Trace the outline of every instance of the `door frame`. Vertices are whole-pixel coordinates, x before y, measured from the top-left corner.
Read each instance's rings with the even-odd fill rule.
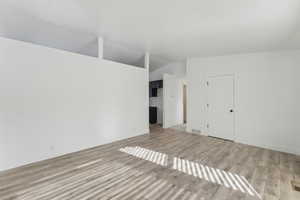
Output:
[[[187,84],[183,83],[183,123],[186,124],[187,122]]]
[[[206,77],[206,81],[205,83],[209,82],[209,79],[212,78],[225,77],[229,77],[229,76],[233,78],[233,111],[234,109],[233,116],[233,140],[228,140],[231,141],[236,142],[236,76],[233,72],[232,74],[228,73],[230,74],[226,74],[208,75]],[[206,105],[210,104],[208,103],[209,99],[208,94],[209,94],[208,89],[209,91],[209,85],[205,84],[206,86],[207,91],[206,92],[207,96],[206,101]],[[206,125],[207,124],[209,123],[209,111],[207,106],[205,106],[207,115]],[[210,129],[206,127],[207,132],[208,136],[212,136],[210,134]],[[221,138],[219,139],[224,139],[222,138]]]

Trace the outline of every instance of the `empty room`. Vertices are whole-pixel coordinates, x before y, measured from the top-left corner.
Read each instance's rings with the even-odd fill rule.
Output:
[[[131,0],[127,1],[107,0],[63,0],[59,1],[41,0],[0,0],[0,200],[300,200],[300,0],[185,0]]]

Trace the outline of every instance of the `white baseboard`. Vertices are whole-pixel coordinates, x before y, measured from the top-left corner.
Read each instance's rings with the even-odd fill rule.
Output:
[[[263,148],[275,151],[287,153],[298,155],[300,155],[300,145],[298,148],[288,147],[281,146],[277,145],[267,144],[256,142],[257,143],[252,142],[254,143],[242,141],[237,140],[236,142],[243,144],[244,144],[257,147]]]

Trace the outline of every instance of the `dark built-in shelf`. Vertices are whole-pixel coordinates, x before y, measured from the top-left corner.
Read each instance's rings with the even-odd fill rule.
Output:
[[[163,88],[163,80],[160,80],[156,81],[151,81],[149,85],[149,96],[152,97],[157,97],[157,92],[158,88]]]
[[[156,81],[151,81],[149,85],[150,85],[150,88],[163,88],[163,80],[158,80]]]

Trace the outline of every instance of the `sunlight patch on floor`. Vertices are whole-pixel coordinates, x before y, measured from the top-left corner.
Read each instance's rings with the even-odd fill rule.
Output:
[[[228,188],[231,188],[235,190],[238,190],[244,193],[247,193],[252,196],[256,196],[260,198],[261,200],[261,197],[247,180],[244,176],[242,176],[229,172],[228,172],[203,165],[196,162],[194,162],[176,157],[174,157],[173,160],[173,164],[172,169],[188,174],[201,179],[205,179],[207,181],[224,186]]]
[[[167,166],[168,156],[167,154],[162,153],[139,147],[124,147],[126,148],[121,148],[120,151],[131,155],[137,157],[154,163],[163,166]]]
[[[256,191],[246,178],[237,174],[214,168],[195,162],[183,159],[177,157],[173,157],[170,161],[172,165],[171,169],[176,170],[181,172],[207,181],[216,184],[229,188],[240,191],[240,192],[250,194],[248,195],[259,197],[257,198],[262,199],[260,195]],[[169,155],[155,151],[137,146],[134,147],[129,147],[121,148],[120,151],[128,154],[151,162],[157,164],[161,166],[168,167],[168,161]]]

